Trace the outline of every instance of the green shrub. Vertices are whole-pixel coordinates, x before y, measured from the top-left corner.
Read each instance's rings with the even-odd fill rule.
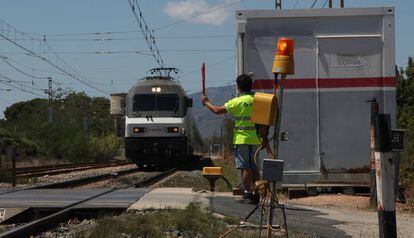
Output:
[[[88,141],[88,154],[90,158],[97,162],[108,161],[112,159],[115,155],[121,143],[120,139],[115,135],[113,134],[109,134],[107,135],[90,137]]]

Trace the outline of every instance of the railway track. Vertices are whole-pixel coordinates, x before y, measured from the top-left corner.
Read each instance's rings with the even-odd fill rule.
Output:
[[[117,188],[113,188],[108,190],[94,195],[82,200],[69,205],[63,208],[58,211],[39,219],[30,222],[26,224],[6,232],[0,234],[0,238],[23,237],[29,237],[50,229],[55,227],[61,223],[67,220],[74,215],[76,210],[80,209],[84,204],[92,200],[102,198],[109,195],[120,191],[132,188],[138,188],[147,187],[158,182],[168,177],[178,171],[174,168],[161,172],[159,172],[154,175],[144,177],[135,182],[133,185],[126,186],[122,186]],[[56,187],[63,188],[69,186],[74,186],[74,184],[79,184],[82,182],[69,181],[65,184],[60,183],[58,184],[34,188],[30,189],[51,188]],[[91,177],[89,181],[83,181],[82,183],[88,182],[92,181]],[[101,212],[101,209],[97,210]]]
[[[16,177],[37,177],[47,175],[52,175],[68,173],[72,172],[85,170],[120,166],[134,164],[126,161],[117,161],[119,162],[96,163],[71,164],[48,165],[44,166],[40,166],[24,167],[16,168]],[[8,169],[7,172],[12,173],[11,169]]]
[[[59,182],[53,183],[43,184],[34,186],[11,190],[4,192],[0,193],[0,195],[18,192],[24,190],[46,189],[57,188],[70,188],[101,181],[118,177],[138,172],[141,170],[138,168],[133,168],[131,169],[127,169],[115,172],[108,173],[90,176]]]

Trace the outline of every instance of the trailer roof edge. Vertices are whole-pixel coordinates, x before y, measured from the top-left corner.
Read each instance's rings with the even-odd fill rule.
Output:
[[[268,9],[254,10],[236,10],[236,19],[257,18],[280,18],[303,17],[327,17],[350,16],[382,16],[389,15],[394,16],[395,8],[393,7],[377,7],[373,8],[350,8],[312,9],[294,9],[272,10]]]

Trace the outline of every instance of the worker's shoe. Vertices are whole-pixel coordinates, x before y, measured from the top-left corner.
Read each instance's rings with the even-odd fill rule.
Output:
[[[260,198],[259,194],[247,193],[245,192],[243,196],[244,203],[255,204],[255,205],[259,204],[260,200]]]
[[[238,202],[246,204],[252,204],[253,198],[253,194],[251,193],[247,193],[245,192],[242,197],[243,198],[237,199],[237,203]]]

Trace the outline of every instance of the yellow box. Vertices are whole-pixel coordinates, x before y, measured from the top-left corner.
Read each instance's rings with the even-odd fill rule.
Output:
[[[269,125],[274,125],[276,113],[276,98],[274,94],[272,94],[257,92],[254,97],[253,108],[251,119],[251,123],[252,122],[256,124],[271,126]]]
[[[295,71],[295,65],[293,60],[294,59],[288,56],[282,56],[276,55],[274,61],[273,65],[272,70],[273,73],[277,73],[289,75],[293,75]]]
[[[203,171],[202,174],[205,175],[214,175],[221,176],[222,174],[222,167],[203,167]]]

